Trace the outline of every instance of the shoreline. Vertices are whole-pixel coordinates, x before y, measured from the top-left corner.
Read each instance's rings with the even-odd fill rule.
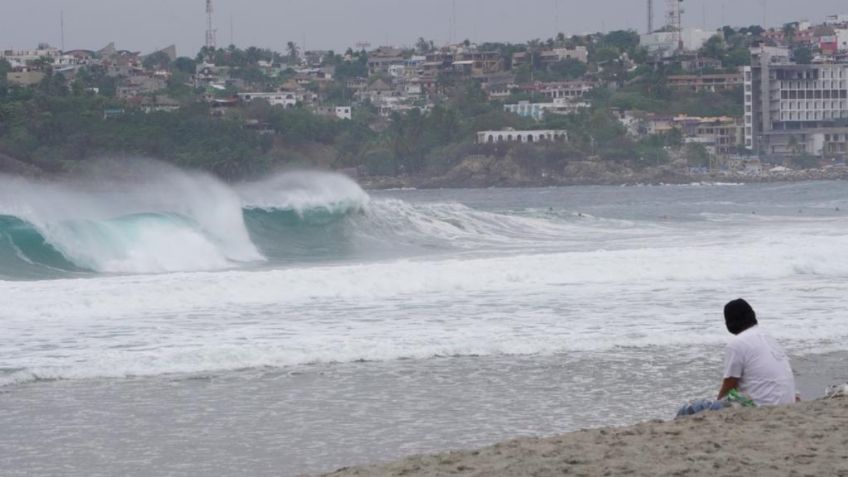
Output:
[[[706,476],[773,475],[848,475],[848,459],[844,456],[848,443],[848,397],[811,401],[783,407],[727,410],[705,413],[670,421],[650,421],[626,427],[610,427],[578,431],[551,437],[514,439],[483,448],[409,457],[389,463],[342,468],[323,476],[331,477],[378,476],[488,476],[630,475],[641,476],[668,475]]]
[[[825,170],[794,171],[786,173],[763,175],[729,174],[669,175],[636,177],[586,178],[540,178],[536,180],[490,180],[456,181],[442,177],[396,176],[375,176],[353,177],[364,190],[423,189],[475,189],[498,188],[532,188],[586,186],[652,186],[706,184],[732,184],[737,185],[806,182],[848,181],[848,171],[826,171]]]

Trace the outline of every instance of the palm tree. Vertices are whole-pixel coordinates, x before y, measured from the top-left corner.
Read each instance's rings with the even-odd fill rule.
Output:
[[[289,63],[295,63],[299,62],[299,56],[300,50],[294,42],[290,41],[287,44],[286,48],[288,55]]]

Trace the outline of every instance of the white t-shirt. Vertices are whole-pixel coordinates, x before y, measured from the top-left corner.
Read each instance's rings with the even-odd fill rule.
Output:
[[[757,325],[731,338],[725,350],[724,378],[739,378],[739,391],[751,397],[758,406],[791,404],[795,402],[795,386],[794,377],[787,354],[775,339],[762,330]]]

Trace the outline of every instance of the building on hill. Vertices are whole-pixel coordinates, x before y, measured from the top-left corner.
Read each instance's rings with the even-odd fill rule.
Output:
[[[211,85],[224,85],[231,79],[230,74],[231,68],[227,66],[219,66],[206,62],[197,64],[194,77],[195,87],[198,88],[205,88]]]
[[[545,82],[536,82],[520,86],[521,90],[532,94],[536,94],[551,100],[562,99],[578,99],[583,97],[594,89],[595,85],[591,82],[582,80],[575,80],[573,81]]]
[[[152,76],[133,76],[124,79],[116,90],[116,96],[122,99],[126,99],[158,92],[166,88],[167,83],[163,78]]]
[[[680,65],[684,72],[689,73],[700,73],[706,70],[721,70],[723,66],[722,62],[717,59],[703,56],[694,52],[693,54],[685,55],[680,58]]]
[[[752,49],[752,65],[744,68],[745,108],[745,147],[763,157],[776,161],[801,154],[844,157],[848,154],[848,63],[836,63],[801,65],[791,61],[790,51],[785,48],[761,46]]]
[[[504,110],[523,117],[528,117],[538,121],[542,120],[547,114],[557,114],[564,115],[577,113],[579,110],[592,107],[590,103],[583,101],[575,101],[559,98],[552,102],[540,103],[532,103],[529,101],[520,101],[515,104],[504,104]]]
[[[677,43],[679,38],[683,51],[695,51],[701,48],[711,37],[715,35],[715,32],[696,29],[685,29],[679,32],[667,31],[661,31],[640,35],[640,45],[647,49],[650,54],[655,56],[670,57],[679,52],[680,45]]]
[[[351,106],[317,106],[312,109],[314,113],[322,116],[344,120],[352,120],[352,110]]]
[[[181,105],[177,100],[165,95],[153,95],[149,96],[145,96],[140,100],[139,105],[143,112],[147,113],[160,112],[174,112],[180,110]]]
[[[848,14],[833,14],[825,16],[825,24],[830,25],[848,25]]]
[[[737,151],[738,147],[743,144],[744,130],[741,120],[731,117],[692,117],[684,115],[673,118],[674,127],[679,128],[684,136],[684,142],[703,144],[711,155],[727,156]]]
[[[361,101],[369,100],[373,103],[378,102],[381,98],[397,96],[395,89],[390,85],[381,79],[377,79],[363,90],[354,93],[354,96]]]
[[[143,59],[158,53],[163,53],[172,63],[177,57],[177,51],[175,45],[170,45],[170,46],[153,52],[148,55],[145,55],[141,58]]]
[[[508,72],[504,72],[495,74],[488,75],[481,80],[481,87],[488,96],[489,100],[498,100],[508,98],[513,92],[518,90],[519,86],[516,82],[516,75]]]
[[[568,140],[568,132],[564,130],[517,130],[510,128],[500,130],[479,131],[477,134],[477,144],[484,144],[515,143],[533,143],[556,142],[564,142]]]
[[[13,67],[23,67],[30,66],[34,63],[40,60],[53,64],[62,55],[61,51],[46,44],[42,44],[37,47],[39,48],[19,50],[9,49],[0,51],[0,59],[4,59],[10,63]]]
[[[467,74],[475,76],[492,74],[504,71],[504,64],[502,55],[498,52],[494,51],[467,51],[456,54],[454,64],[461,63],[468,65]]]
[[[238,93],[238,98],[243,102],[248,103],[259,100],[268,102],[272,106],[281,106],[284,108],[294,108],[298,103],[298,98],[296,94],[292,92],[274,91],[276,92],[248,92]]]
[[[9,85],[21,86],[26,87],[38,85],[45,77],[46,73],[40,70],[27,67],[18,67],[6,73],[6,80]]]
[[[667,78],[667,83],[670,88],[680,90],[698,93],[703,92],[710,92],[731,91],[741,87],[743,84],[743,76],[741,72],[738,73],[725,73],[711,74],[689,75],[669,75]]]

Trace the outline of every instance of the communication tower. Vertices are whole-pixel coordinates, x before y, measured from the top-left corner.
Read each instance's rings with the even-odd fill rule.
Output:
[[[205,46],[209,49],[214,50],[216,47],[216,31],[213,27],[213,21],[212,17],[213,11],[213,7],[212,0],[207,0],[206,3],[207,25]]]
[[[682,7],[683,0],[667,0],[666,25],[668,31],[674,33],[674,42],[679,50],[683,50],[682,33],[682,15],[684,11]]]

